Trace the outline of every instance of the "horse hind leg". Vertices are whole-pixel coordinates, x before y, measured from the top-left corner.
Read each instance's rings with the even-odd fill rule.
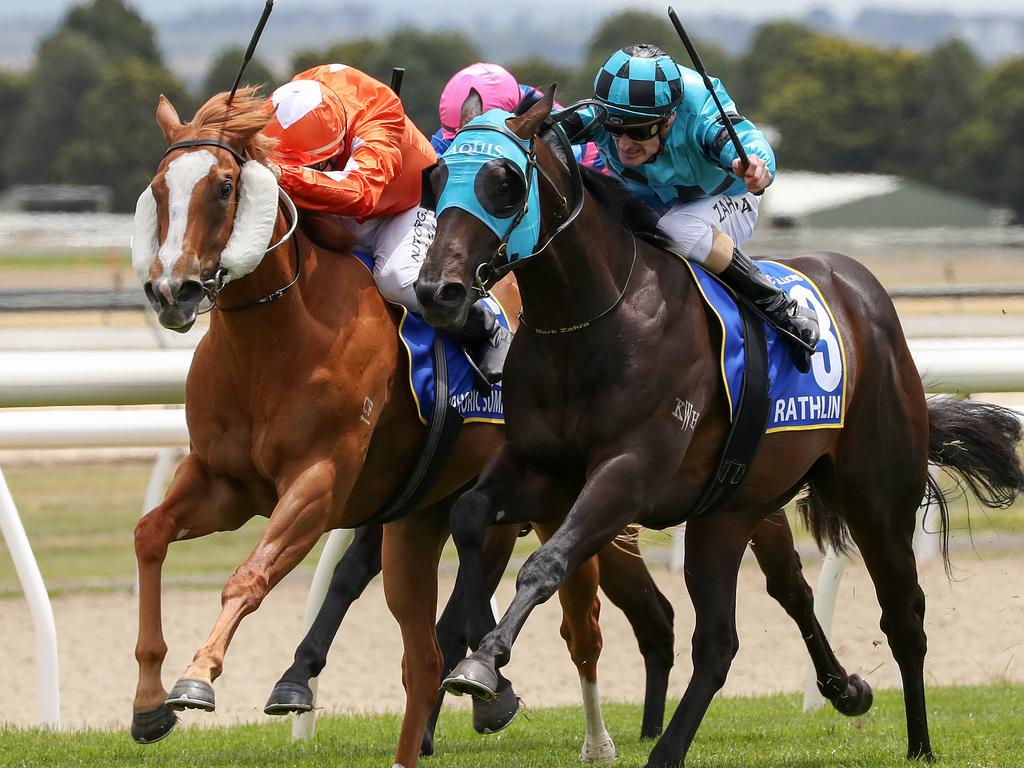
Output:
[[[635,541],[616,541],[602,549],[599,555],[601,589],[613,604],[622,611],[631,625],[644,661],[646,684],[640,739],[655,739],[662,731],[669,676],[674,660],[674,612],[667,598],[658,590]]]
[[[309,712],[313,706],[313,693],[308,681],[320,674],[326,664],[327,655],[348,609],[362,594],[369,583],[381,570],[381,547],[383,527],[378,525],[358,528],[351,543],[335,567],[327,595],[313,623],[296,649],[292,664],[276,683],[264,708],[267,715]]]
[[[924,661],[928,644],[924,628],[925,596],[918,582],[913,543],[917,511],[924,493],[927,476],[926,445],[916,446],[884,430],[874,430],[870,438],[856,444],[866,446],[862,451],[851,451],[834,464],[829,463],[811,477],[812,488],[817,485],[816,496],[824,501],[811,514],[834,515],[826,505],[832,504],[842,517],[859,549],[873,583],[881,610],[880,627],[885,634],[901,675],[906,716],[909,759],[933,759],[927,721],[924,681]],[[888,457],[879,455],[880,446],[888,446],[892,463],[886,466],[880,465]],[[922,456],[919,466],[907,466],[907,457]],[[864,478],[873,478],[873,483],[864,482]]]
[[[559,599],[564,613],[560,631],[579,674],[585,717],[585,737],[580,759],[586,763],[610,763],[616,760],[615,746],[604,724],[600,703],[597,670],[597,664],[603,644],[599,622],[600,602],[597,596],[598,576],[598,558],[591,558],[569,575],[559,589]]]
[[[767,592],[779,603],[798,626],[815,669],[818,689],[837,711],[848,716],[862,716],[872,705],[873,695],[869,684],[857,675],[848,675],[836,657],[814,613],[813,594],[803,575],[800,558],[795,549],[791,530],[783,511],[779,510],[768,517],[758,526],[752,537],[751,548],[766,579]]]

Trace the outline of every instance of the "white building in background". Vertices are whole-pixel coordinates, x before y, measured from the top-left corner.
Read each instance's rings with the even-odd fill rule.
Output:
[[[996,208],[977,200],[895,176],[867,174],[823,174],[782,169],[765,195],[760,208],[761,225],[777,228],[809,227],[814,228],[862,228],[988,227],[1007,225],[1011,214],[1006,209]]]

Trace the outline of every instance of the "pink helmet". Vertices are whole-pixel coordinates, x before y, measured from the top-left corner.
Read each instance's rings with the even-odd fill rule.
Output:
[[[448,81],[441,95],[438,108],[443,138],[452,140],[459,126],[462,106],[471,89],[475,89],[481,96],[484,111],[497,108],[513,112],[520,99],[520,89],[517,81],[509,72],[499,65],[478,62],[459,71]]]

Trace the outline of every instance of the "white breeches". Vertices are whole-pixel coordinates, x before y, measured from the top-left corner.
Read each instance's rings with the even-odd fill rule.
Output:
[[[736,244],[740,245],[750,238],[757,220],[760,197],[751,193],[735,196],[720,195],[674,206],[660,218],[659,225],[674,242],[685,257],[703,265],[711,252],[714,228],[730,236]]]

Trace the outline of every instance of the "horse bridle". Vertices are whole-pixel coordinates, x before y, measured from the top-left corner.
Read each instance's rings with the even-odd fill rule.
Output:
[[[227,270],[219,265],[212,277],[201,282],[204,294],[210,302],[210,307],[199,313],[204,314],[215,308],[223,312],[232,312],[270,303],[279,299],[296,283],[301,274],[301,263],[299,249],[295,247],[294,274],[291,280],[285,285],[260,298],[235,307],[223,307],[216,304],[219,293],[228,282],[229,274]],[[168,146],[163,157],[178,149],[205,146],[217,147],[226,151],[235,159],[240,169],[249,159],[230,145],[217,139],[194,139],[176,142]],[[264,255],[275,249],[290,239],[296,230],[298,222],[298,212],[293,200],[279,184],[278,189],[280,199],[284,202],[291,220],[289,228],[279,241],[270,246],[264,251]]]
[[[544,121],[544,128],[553,132],[558,140],[570,173],[571,193],[575,199],[572,211],[547,238],[541,246],[525,256],[510,262],[508,255],[508,242],[513,232],[527,212],[531,186],[537,174],[543,177],[559,197],[559,212],[564,214],[568,207],[568,200],[551,178],[536,162],[535,136],[531,137],[525,149],[521,145],[522,139],[503,127],[495,126],[472,126],[472,130],[491,130],[515,139],[513,143],[526,154],[526,186],[522,203],[512,222],[491,258],[479,266],[474,275],[473,290],[481,298],[488,295],[488,291],[491,286],[526,260],[543,252],[559,234],[572,224],[581,212],[585,199],[581,170],[565,132],[559,124],[549,118]],[[595,316],[581,322],[562,327],[546,329],[527,324],[523,311],[519,313],[520,325],[540,335],[554,335],[579,331],[615,311],[623,301],[635,268],[637,253],[637,242],[634,234],[632,259],[628,273],[621,292],[613,303]],[[581,102],[565,111],[575,110],[585,103]]]
[[[535,247],[530,254],[510,262],[508,251],[508,243],[514,231],[528,211],[530,193],[535,179],[539,175],[544,178],[559,197],[559,213],[564,216],[568,208],[568,200],[544,169],[539,166],[536,159],[535,136],[530,138],[526,147],[522,146],[523,139],[504,127],[494,126],[467,126],[466,130],[489,130],[505,135],[523,152],[526,158],[525,178],[526,184],[521,203],[509,226],[490,259],[479,265],[474,275],[473,288],[480,298],[487,296],[490,288],[505,275],[513,271],[526,260],[543,252],[550,244],[554,238],[574,222],[583,207],[584,195],[581,172],[564,131],[555,123],[547,121],[547,125],[553,130],[565,154],[572,185],[571,194],[575,198],[572,211],[561,222],[540,247]]]

